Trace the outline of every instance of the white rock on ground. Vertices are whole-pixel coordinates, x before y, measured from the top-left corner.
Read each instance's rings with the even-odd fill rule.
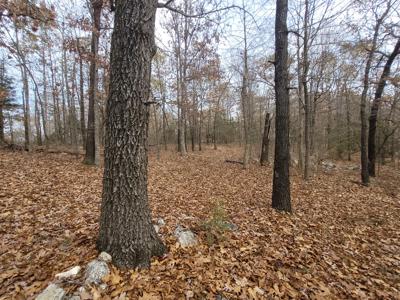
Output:
[[[159,234],[160,228],[160,226],[156,224],[154,225],[153,226],[155,230],[157,234],[158,232]]]
[[[109,267],[108,266],[106,262],[98,260],[92,260],[87,266],[85,274],[85,283],[88,284],[92,283],[99,284],[102,282],[102,278],[110,273]]]
[[[195,234],[191,231],[187,229],[182,228],[180,225],[178,225],[174,232],[174,233],[178,240],[179,244],[183,247],[187,247],[192,246],[197,244],[197,240]]]
[[[80,273],[81,267],[79,266],[75,266],[67,271],[60,273],[59,273],[54,276],[58,279],[64,279],[74,277]]]
[[[62,288],[57,285],[52,283],[40,294],[36,297],[36,300],[62,300],[66,293],[65,292]]]
[[[166,224],[167,223],[163,220],[165,219],[159,218],[157,221],[158,226],[161,227],[165,226]]]
[[[104,251],[100,253],[98,257],[98,260],[106,262],[111,262],[112,260],[112,259],[111,255],[106,252],[104,252]]]

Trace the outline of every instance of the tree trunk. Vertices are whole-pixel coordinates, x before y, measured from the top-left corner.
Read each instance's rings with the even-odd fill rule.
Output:
[[[27,151],[31,151],[31,135],[30,114],[30,110],[29,91],[29,87],[27,74],[26,67],[21,67],[21,71],[23,79],[23,98],[24,114],[24,118],[25,146],[25,150]]]
[[[103,0],[92,0],[91,2],[93,10],[93,25],[91,41],[91,55],[89,75],[89,97],[88,118],[87,133],[86,146],[85,163],[91,165],[96,164],[96,151],[95,112],[95,100],[97,89],[97,57],[98,47],[100,32],[100,22]]]
[[[288,64],[288,37],[287,20],[288,4],[287,0],[276,0],[276,7],[275,40],[275,92],[276,96],[275,141],[275,151],[273,181],[272,207],[279,210],[291,212],[290,184],[289,175],[289,163],[290,159],[289,144],[289,87]]]
[[[271,121],[270,114],[271,113],[267,112],[265,118],[264,130],[263,134],[262,145],[260,160],[260,164],[263,166],[269,164],[269,136]]]
[[[346,125],[347,143],[346,141],[347,149],[347,156],[348,161],[351,161],[352,144],[350,143],[352,142],[351,135],[351,121],[350,102],[350,96],[348,93],[347,88],[345,92],[346,106]]]
[[[42,146],[42,136],[40,118],[40,114],[38,97],[37,96],[35,92],[35,108],[34,106],[35,112],[35,116],[34,114],[35,119],[36,137],[36,142],[38,146]]]
[[[304,179],[308,180],[311,174],[310,166],[311,146],[311,101],[308,89],[308,72],[309,68],[308,53],[308,38],[309,40],[308,31],[309,5],[309,1],[305,0],[304,30],[303,56],[302,83],[303,87],[304,101],[304,108],[305,112],[304,119],[304,142],[305,146],[304,159]]]
[[[251,149],[250,144],[250,115],[249,92],[249,75],[248,64],[247,41],[247,36],[246,17],[246,13],[247,12],[243,11],[243,22],[244,44],[244,48],[243,57],[244,63],[242,81],[241,93],[242,111],[243,115],[244,143],[244,149],[243,168],[246,169],[248,168],[250,160],[250,153]]]
[[[45,50],[43,47],[42,56],[42,66],[43,86],[43,102],[41,98],[39,98],[41,115],[42,117],[43,131],[46,147],[48,143],[47,118],[48,118],[47,103],[47,84],[46,67],[46,63]],[[36,91],[37,93],[40,91]]]
[[[85,115],[85,111],[84,90],[84,85],[83,64],[82,55],[79,51],[79,82],[80,102],[80,122],[82,139],[82,143],[84,148],[86,147],[86,132]],[[80,46],[78,43],[78,48],[80,48]]]
[[[380,77],[371,108],[369,120],[368,148],[368,167],[369,175],[375,177],[375,172],[376,150],[376,129],[378,114],[379,106],[386,83],[387,78],[390,74],[391,66],[396,57],[399,53],[400,49],[400,38],[399,38],[393,50],[385,64],[383,71]]]
[[[0,101],[0,145],[2,145],[3,144],[5,140],[4,135],[4,122],[5,124],[4,119],[3,108],[3,104],[1,100]]]
[[[146,145],[149,119],[149,109],[145,103],[149,98],[150,92],[151,61],[156,49],[154,35],[157,0],[121,0],[116,3],[114,26],[111,44],[110,79],[109,95],[106,108],[105,158],[102,201],[98,242],[98,250],[110,253],[116,266],[130,268],[150,266],[150,260],[153,255],[162,255],[166,250],[158,236],[152,224],[147,191],[147,166],[148,162]]]
[[[387,7],[383,13],[381,17],[377,19],[374,28],[374,32],[371,49],[370,49],[368,54],[364,73],[363,84],[363,88],[361,98],[360,110],[361,126],[361,135],[360,139],[361,145],[361,177],[363,185],[368,186],[369,184],[368,158],[367,139],[368,130],[366,110],[367,106],[367,95],[369,87],[369,79],[370,71],[374,54],[376,48],[379,31],[384,19],[388,13],[390,9],[390,3]]]

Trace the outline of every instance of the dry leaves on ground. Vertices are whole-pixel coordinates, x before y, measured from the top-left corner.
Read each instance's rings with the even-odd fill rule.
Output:
[[[368,188],[358,185],[358,171],[350,171],[343,167],[328,173],[321,172],[306,184],[298,175],[292,176],[292,194],[294,211],[292,215],[278,213],[270,208],[272,181],[271,168],[254,165],[248,170],[242,170],[240,165],[224,163],[226,158],[239,159],[240,150],[224,148],[220,151],[208,150],[181,157],[171,152],[164,152],[160,161],[150,158],[149,194],[154,218],[162,217],[167,223],[160,231],[169,250],[168,256],[160,260],[154,259],[150,270],[119,271],[113,267],[111,275],[104,279],[108,285],[106,291],[93,287],[88,296],[94,299],[224,299],[311,299],[400,299],[400,223],[399,172],[388,167],[382,168],[378,179]],[[0,151],[0,299],[31,299],[54,279],[54,275],[75,265],[83,266],[96,256],[95,245],[100,205],[102,170],[85,165],[69,154],[28,153]],[[207,243],[206,234],[201,225],[210,215],[211,208],[216,199],[224,203],[230,221],[237,225],[239,229],[226,232],[223,239],[212,245]],[[173,232],[177,224],[192,228],[198,235],[202,244],[196,247],[183,249],[177,245]],[[79,279],[67,283],[65,289],[72,290],[79,285]]]

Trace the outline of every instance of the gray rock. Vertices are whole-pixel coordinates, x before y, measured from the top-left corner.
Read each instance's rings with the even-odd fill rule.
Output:
[[[79,273],[81,269],[81,267],[79,266],[75,266],[67,271],[60,273],[59,273],[54,276],[58,279],[65,279],[77,276]]]
[[[158,226],[161,227],[165,226],[166,224],[167,223],[163,220],[165,219],[159,218],[157,221]]]
[[[106,262],[98,260],[92,260],[87,266],[85,276],[85,283],[88,284],[92,283],[97,284],[103,283],[102,282],[102,278],[110,273],[109,267],[108,266]]]
[[[106,262],[111,262],[112,260],[112,259],[111,255],[106,252],[104,252],[104,251],[100,253],[98,257],[98,260]]]
[[[336,165],[332,162],[328,160],[324,160],[326,161],[322,161],[321,166],[322,164],[322,167],[326,170],[332,170],[336,168]]]
[[[62,300],[66,293],[65,292],[62,288],[57,285],[52,283],[40,294],[34,299],[39,300]]]
[[[160,228],[160,226],[156,224],[154,225],[153,226],[155,230],[157,234],[158,232],[159,234]]]
[[[178,240],[179,244],[183,247],[187,247],[192,246],[197,244],[197,240],[195,234],[191,231],[187,229],[185,229],[179,225],[178,225],[174,232],[174,233]]]
[[[239,228],[236,224],[228,222],[226,222],[226,225],[229,230],[233,231],[237,231]]]
[[[360,166],[358,165],[351,165],[346,168],[349,170],[360,170]]]
[[[69,300],[80,300],[81,298],[81,297],[77,295],[74,295],[66,299]]]

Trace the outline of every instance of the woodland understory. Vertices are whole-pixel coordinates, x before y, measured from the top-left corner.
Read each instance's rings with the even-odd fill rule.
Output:
[[[163,218],[167,225],[159,232],[169,251],[164,258],[153,258],[150,270],[118,270],[114,268],[107,280],[108,288],[104,292],[95,287],[90,291],[94,299],[221,299],[294,299],[398,299],[400,292],[400,173],[392,166],[382,166],[368,188],[360,184],[359,170],[351,170],[352,162],[335,162],[337,167],[329,172],[319,171],[308,181],[303,181],[302,174],[291,168],[292,214],[280,213],[271,208],[272,170],[270,166],[262,167],[253,162],[246,171],[238,164],[225,163],[226,159],[239,160],[243,151],[237,147],[220,147],[191,153],[184,157],[172,151],[162,151],[160,161],[151,152],[149,162],[149,197],[153,219]],[[68,153],[20,152],[1,150],[0,155],[0,267],[0,299],[31,299],[51,282],[56,274],[76,265],[84,265],[98,254],[95,247],[98,230],[103,169],[82,164],[83,156],[77,157]],[[235,230],[223,232],[210,242],[208,231],[202,226],[211,216],[216,202],[223,206],[230,221],[239,227]],[[200,245],[189,248],[181,248],[172,234],[178,224],[191,229],[199,236]],[[80,277],[63,286],[67,290],[73,290],[79,285]]]

